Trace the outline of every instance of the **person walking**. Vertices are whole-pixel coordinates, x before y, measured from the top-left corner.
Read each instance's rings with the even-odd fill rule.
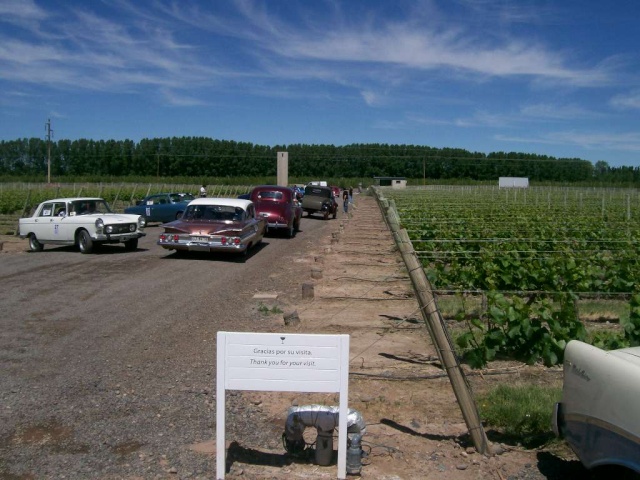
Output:
[[[345,189],[344,188],[342,197],[343,201],[343,209],[345,214],[349,213],[348,212],[349,201],[349,197],[348,190]]]

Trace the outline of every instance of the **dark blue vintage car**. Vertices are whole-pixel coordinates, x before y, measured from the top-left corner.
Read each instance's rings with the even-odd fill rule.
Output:
[[[194,195],[183,193],[161,193],[148,196],[137,202],[135,206],[127,207],[125,213],[141,215],[145,218],[146,222],[159,222],[166,223],[180,218],[185,210],[188,203],[195,199]]]

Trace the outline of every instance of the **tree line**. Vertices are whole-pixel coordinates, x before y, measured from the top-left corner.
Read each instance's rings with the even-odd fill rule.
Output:
[[[494,180],[501,176],[528,177],[531,181],[572,182],[599,181],[611,183],[622,182],[629,184],[640,183],[640,169],[636,167],[611,167],[604,161],[593,163],[579,158],[558,158],[542,155],[513,152],[493,152],[488,154],[453,148],[435,148],[426,146],[379,144],[354,144],[342,146],[300,144],[269,146],[203,137],[146,138],[138,142],[130,140],[61,140],[49,142],[36,138],[0,141],[0,176],[46,175],[50,151],[52,177],[77,176],[104,176],[115,177],[134,176],[253,177],[276,176],[277,152],[286,151],[289,156],[289,175],[295,177],[358,177],[391,176],[408,178]]]

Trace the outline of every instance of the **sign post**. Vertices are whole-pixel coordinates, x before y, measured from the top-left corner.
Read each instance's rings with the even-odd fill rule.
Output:
[[[339,393],[338,479],[346,479],[347,427],[348,403],[348,373],[349,335],[321,335],[217,332],[217,377],[216,400],[217,405],[216,430],[216,479],[224,479],[226,467],[225,409],[226,390],[285,391],[320,393]]]

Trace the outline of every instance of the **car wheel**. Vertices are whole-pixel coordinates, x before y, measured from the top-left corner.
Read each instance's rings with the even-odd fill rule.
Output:
[[[35,252],[38,251],[42,251],[43,249],[43,244],[39,242],[35,234],[31,234],[29,237],[29,244],[30,250]]]
[[[93,241],[89,234],[86,230],[81,230],[78,234],[77,240],[77,244],[81,253],[86,254],[92,253],[94,246]]]
[[[176,213],[175,219],[177,220],[181,218],[183,214],[183,211],[180,211]]]
[[[139,239],[135,238],[124,242],[125,250],[130,251],[135,251],[138,247],[138,240]]]

